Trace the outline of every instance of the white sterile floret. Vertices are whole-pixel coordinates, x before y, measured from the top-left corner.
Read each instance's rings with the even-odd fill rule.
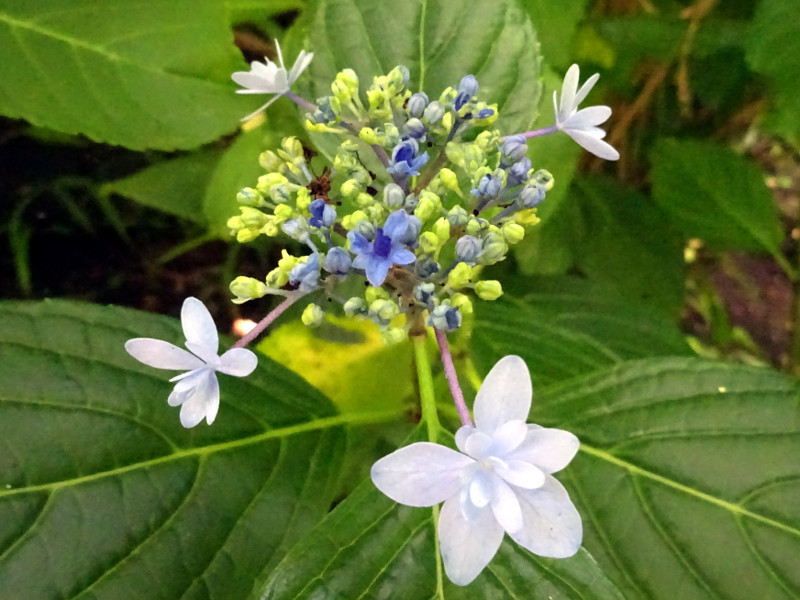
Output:
[[[576,554],[583,536],[581,518],[564,488],[552,475],[566,466],[578,451],[579,440],[569,432],[526,423],[532,396],[530,376],[524,361],[519,356],[506,356],[497,363],[486,377],[476,397],[474,408],[475,426],[463,426],[456,433],[456,444],[460,452],[435,443],[419,442],[400,449],[376,462],[370,474],[376,487],[392,499],[402,504],[418,507],[430,506],[443,502],[438,524],[441,554],[447,576],[457,585],[466,585],[475,579],[496,553],[506,533],[521,546],[540,556],[562,558]]]
[[[232,73],[231,78],[245,89],[236,90],[241,94],[275,94],[275,96],[255,111],[241,120],[245,121],[264,110],[282,95],[290,91],[292,85],[300,75],[308,66],[313,58],[313,54],[302,49],[290,71],[286,71],[279,43],[275,39],[275,44],[280,66],[265,57],[266,63],[252,61],[250,71],[240,71]]]
[[[166,341],[150,338],[137,338],[126,341],[125,348],[132,357],[149,366],[162,369],[188,370],[169,380],[177,382],[168,399],[169,406],[181,406],[180,419],[183,427],[192,428],[205,418],[209,425],[214,421],[218,411],[220,395],[216,371],[241,378],[251,374],[257,365],[257,357],[252,351],[242,348],[229,349],[222,356],[218,355],[218,336],[216,327],[208,310],[200,300],[189,296],[183,303],[181,314],[181,323],[189,352]]]
[[[568,135],[583,148],[601,158],[608,160],[618,160],[620,154],[612,146],[603,140],[606,134],[604,130],[597,127],[608,119],[613,111],[607,106],[593,106],[578,110],[578,106],[586,97],[599,79],[599,74],[593,74],[578,90],[579,76],[579,68],[577,64],[573,64],[566,73],[562,87],[560,105],[558,99],[558,93],[554,91],[554,105],[556,116],[556,126]]]

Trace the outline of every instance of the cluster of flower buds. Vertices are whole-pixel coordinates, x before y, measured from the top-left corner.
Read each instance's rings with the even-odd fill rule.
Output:
[[[554,183],[549,171],[532,169],[525,135],[504,137],[492,127],[498,116],[497,108],[477,99],[479,85],[473,75],[463,77],[457,88],[447,87],[435,101],[422,92],[408,90],[409,71],[402,65],[375,79],[362,98],[358,75],[348,68],[340,72],[332,84],[332,95],[319,99],[305,121],[309,130],[341,137],[332,165],[307,150],[295,137],[284,139],[280,149],[262,153],[259,160],[265,171],[255,186],[239,191],[240,214],[227,222],[241,243],[263,236],[289,236],[308,250],[297,256],[284,251],[281,261],[262,279],[239,276],[229,286],[239,303],[272,294],[320,293],[318,297],[338,301],[345,314],[369,318],[382,328],[386,341],[395,341],[423,331],[426,325],[452,332],[472,310],[469,290],[483,300],[494,300],[503,293],[499,281],[482,279],[483,268],[505,259],[510,246],[522,240],[527,226],[537,224],[536,209]],[[325,319],[321,304],[311,303],[303,313],[303,322],[312,327]],[[378,174],[366,165],[384,165]]]

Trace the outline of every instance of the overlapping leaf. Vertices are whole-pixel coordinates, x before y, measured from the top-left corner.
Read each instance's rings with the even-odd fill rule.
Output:
[[[91,0],[43,0],[34,3],[4,2],[0,7],[0,114],[25,119],[34,124],[70,134],[83,134],[94,140],[139,149],[152,148],[163,149],[192,148],[235,130],[247,110],[233,93],[235,87],[229,80],[230,72],[245,65],[233,45],[223,3],[213,0],[140,1],[106,0],[99,5]]]
[[[243,599],[251,590],[255,578],[269,561],[277,561],[294,541],[328,511],[343,449],[343,433],[330,403],[312,388],[262,355],[257,371],[246,379],[223,378],[221,412],[211,429],[204,424],[185,431],[165,400],[171,387],[166,374],[140,365],[123,351],[123,342],[130,337],[149,336],[180,341],[177,322],[128,310],[61,302],[5,303],[0,308],[0,599],[90,598],[94,599],[189,598]]]

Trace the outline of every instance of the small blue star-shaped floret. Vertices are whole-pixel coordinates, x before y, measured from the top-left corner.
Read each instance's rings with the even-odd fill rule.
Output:
[[[410,231],[419,230],[414,223],[415,217],[410,216],[403,210],[398,210],[391,214],[387,219],[383,227],[377,229],[374,240],[370,242],[357,231],[349,231],[348,236],[351,251],[357,255],[352,264],[353,268],[364,269],[369,283],[376,287],[382,285],[392,264],[405,265],[415,262],[415,254],[405,247]]]
[[[334,207],[327,203],[321,198],[317,198],[311,202],[309,209],[311,213],[311,218],[308,219],[308,222],[311,226],[319,228],[332,226],[335,222],[336,218],[336,211]]]
[[[419,168],[423,166],[429,159],[427,152],[418,155],[419,148],[416,140],[412,138],[403,141],[394,148],[392,154],[391,163],[387,171],[392,174],[411,176],[419,175]]]

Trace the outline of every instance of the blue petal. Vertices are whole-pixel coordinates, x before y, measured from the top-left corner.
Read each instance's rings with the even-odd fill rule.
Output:
[[[347,236],[350,242],[350,247],[351,251],[357,254],[366,254],[370,253],[371,249],[369,241],[362,235],[356,231],[350,231]]]
[[[393,264],[406,265],[414,262],[416,258],[415,254],[409,250],[405,248],[394,248],[387,259]]]
[[[377,287],[381,286],[385,279],[392,262],[389,260],[381,260],[373,257],[369,262],[366,268],[366,275],[371,285]]]

